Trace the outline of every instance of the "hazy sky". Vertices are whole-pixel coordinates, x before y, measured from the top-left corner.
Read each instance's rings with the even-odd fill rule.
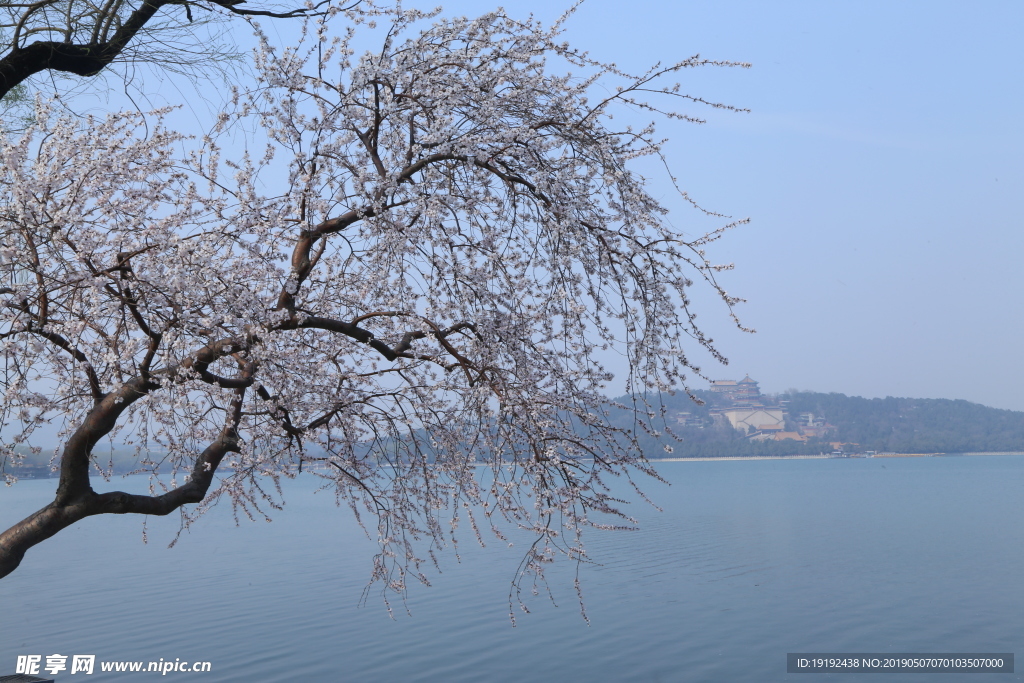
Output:
[[[707,58],[751,62],[753,69],[700,69],[681,75],[686,93],[751,109],[747,114],[692,108],[709,120],[704,126],[671,123],[661,130],[672,139],[666,153],[683,188],[709,209],[752,221],[724,237],[710,252],[715,261],[736,263],[721,279],[728,292],[748,299],[737,311],[755,335],[739,333],[708,291],[692,296],[702,304],[700,319],[731,362],[726,368],[707,360],[702,367],[710,377],[739,379],[748,372],[768,393],[794,388],[861,395],[957,398],[1024,411],[1024,365],[1021,360],[1023,274],[1018,266],[1024,253],[1019,202],[1024,193],[1024,133],[1020,132],[1024,95],[1024,3],[880,2],[676,2],[587,0],[568,24],[567,38],[594,56],[639,71],[658,61],[670,63],[698,53]],[[671,222],[688,235],[710,226],[665,186],[663,200],[674,209]],[[519,0],[508,11],[552,20],[570,5],[549,0]],[[446,14],[480,14],[496,6],[484,0],[445,3]],[[285,30],[281,22],[267,22],[270,34]],[[182,102],[183,96],[167,91],[167,102]],[[433,8],[437,0],[405,3]]]
[[[719,307],[708,306],[701,318],[731,361],[728,367],[703,366],[712,377],[740,379],[747,372],[768,392],[795,388],[861,395],[957,398],[1024,411],[1024,364],[1021,360],[1024,237],[1020,205],[1024,192],[1024,134],[1021,129],[1024,94],[1024,3],[880,2],[675,2],[587,0],[569,24],[568,38],[596,56],[636,70],[657,61],[671,62],[698,53],[707,58],[752,62],[752,69],[707,69],[683,75],[685,91],[751,109],[749,115],[707,110],[705,126],[672,125],[663,129],[674,140],[667,152],[683,187],[708,208],[752,220],[717,243],[713,257],[737,265],[722,280],[729,292],[749,299],[738,311],[756,335],[733,332]],[[511,11],[553,17],[560,12],[536,0],[509,5]],[[688,231],[696,216],[674,201],[673,223]],[[490,6],[480,2],[446,3],[446,10],[476,14]]]

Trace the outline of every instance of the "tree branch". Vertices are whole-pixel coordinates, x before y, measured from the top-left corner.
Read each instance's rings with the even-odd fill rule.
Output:
[[[94,75],[112,62],[155,14],[167,4],[174,4],[173,0],[145,0],[141,7],[134,11],[109,41],[95,44],[75,44],[52,41],[37,41],[22,48],[14,43],[10,52],[0,60],[0,99],[13,88],[31,76],[45,70],[54,70],[82,76]]]
[[[112,429],[118,417],[128,406],[157,386],[139,378],[108,395],[89,414],[67,443],[62,458],[61,479],[53,502],[0,534],[0,579],[17,569],[28,549],[84,518],[100,514],[127,514],[166,515],[184,505],[202,501],[208,491],[217,468],[226,454],[238,450],[240,422],[245,389],[237,388],[225,425],[217,439],[207,447],[197,459],[188,482],[173,490],[158,496],[136,495],[118,491],[98,494],[91,487],[88,476],[89,458],[95,443]],[[256,368],[253,363],[246,363],[236,381],[240,384],[250,385]]]
[[[40,3],[28,9],[17,27],[8,53],[0,61],[0,99],[27,78],[43,71],[52,70],[82,76],[91,76],[98,73],[120,56],[129,44],[160,10],[169,5],[184,5],[191,21],[190,3],[184,0],[144,0],[141,6],[133,11],[109,40],[101,41],[101,25],[109,26],[117,10],[112,8],[96,17],[91,42],[77,43],[54,41],[36,41],[23,47],[19,46],[21,30],[28,16],[36,9],[50,3]],[[236,7],[247,0],[206,0],[210,5],[218,6],[238,16],[264,16],[274,18],[295,18],[323,15],[320,9],[331,0],[323,0],[314,6],[298,8],[287,12],[277,12],[241,9]],[[356,0],[347,10],[358,5],[360,0]]]

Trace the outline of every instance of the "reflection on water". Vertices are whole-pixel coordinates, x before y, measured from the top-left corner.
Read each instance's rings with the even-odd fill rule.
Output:
[[[300,482],[288,482],[287,507],[272,524],[246,522],[236,529],[228,509],[216,510],[169,551],[165,545],[177,529],[176,519],[149,520],[150,545],[142,545],[140,520],[120,517],[87,520],[32,551],[19,571],[0,583],[0,675],[13,672],[17,654],[96,654],[99,660],[208,659],[214,669],[203,681],[581,680],[750,681],[804,680],[784,673],[786,651],[1023,652],[1019,577],[1024,551],[1024,457],[1001,457],[664,463],[660,469],[673,486],[652,482],[644,488],[665,510],[632,504],[640,531],[591,534],[587,550],[598,563],[580,568],[590,627],[581,618],[572,579],[577,567],[563,564],[550,575],[557,608],[542,596],[532,599],[513,630],[508,621],[508,587],[521,554],[501,543],[461,548],[461,564],[448,555],[432,587],[412,587],[406,616],[400,604],[392,621],[374,593],[358,608],[375,545],[323,494],[311,495]],[[8,525],[44,502],[53,481],[27,481],[0,492],[0,524]],[[130,680],[130,674],[96,674],[91,680]],[[1021,675],[991,675],[993,683]],[[862,680],[853,674],[827,680]]]

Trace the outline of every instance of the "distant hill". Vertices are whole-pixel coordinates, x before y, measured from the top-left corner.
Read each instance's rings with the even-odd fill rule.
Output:
[[[682,440],[664,436],[657,438],[642,434],[639,441],[648,457],[720,457],[813,454],[833,451],[837,441],[846,452],[941,453],[1024,451],[1024,412],[996,409],[962,400],[898,398],[869,399],[836,393],[796,392],[758,396],[759,402],[766,407],[784,410],[786,433],[800,433],[804,440],[755,440],[720,417],[729,406],[721,397],[706,391],[695,391],[706,404],[698,406],[684,394],[656,396],[650,404],[665,408],[665,427]],[[811,413],[818,427],[808,430],[805,419]],[[628,426],[629,420],[622,416],[620,426]]]
[[[869,399],[836,393],[790,392],[779,397],[789,401],[788,409],[791,414],[810,412],[823,416],[833,428],[831,440],[860,444],[862,448],[879,451],[914,452],[1024,451],[1024,412],[992,408],[962,400],[897,398]]]
[[[58,476],[57,472],[52,471],[51,460],[54,456],[54,449],[44,449],[37,453],[32,453],[26,448],[17,446],[16,451],[25,457],[18,467],[12,467],[7,463],[0,462],[0,469],[4,469],[20,478],[45,478]],[[105,470],[110,470],[116,474],[123,474],[133,470],[137,467],[134,450],[123,448],[112,449],[108,446],[97,446],[94,450],[94,463]]]
[[[798,391],[756,397],[757,404],[785,414],[785,433],[796,434],[806,440],[758,440],[756,436],[733,427],[722,415],[736,404],[714,392],[698,390],[693,393],[705,403],[700,406],[683,393],[658,395],[648,399],[652,408],[664,410],[664,422],[657,420],[653,426],[663,434],[654,436],[637,428],[635,432],[647,458],[773,456],[828,453],[834,450],[837,441],[846,452],[940,453],[985,452],[1024,452],[1024,412],[997,409],[961,400],[897,398],[869,399],[841,394]],[[123,473],[136,467],[133,450],[98,448],[96,461],[105,468],[112,464],[114,472]],[[49,477],[52,450],[26,456],[23,466],[10,471],[22,477]],[[634,429],[632,415],[625,411],[612,411],[612,422],[625,429]],[[614,400],[628,405],[628,396]],[[669,431],[679,439],[665,435]]]

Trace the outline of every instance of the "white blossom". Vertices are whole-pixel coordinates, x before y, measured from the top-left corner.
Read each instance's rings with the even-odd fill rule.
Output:
[[[591,59],[560,41],[560,29],[495,13],[419,26],[434,15],[364,3],[309,22],[302,42],[281,50],[261,36],[254,86],[236,89],[231,106],[208,134],[189,139],[163,126],[167,111],[114,113],[103,119],[58,118],[44,100],[25,134],[0,136],[0,340],[4,365],[2,423],[19,444],[51,416],[67,415],[62,476],[94,506],[88,514],[114,511],[165,514],[198,495],[202,502],[181,510],[187,525],[220,500],[229,500],[237,515],[265,519],[281,506],[279,480],[307,469],[331,484],[341,505],[377,516],[381,550],[372,577],[401,594],[433,549],[455,544],[457,528],[483,542],[481,525],[505,540],[501,527],[527,529],[542,539],[529,550],[518,581],[543,580],[543,567],[560,554],[583,561],[582,530],[633,525],[608,494],[608,478],[638,472],[657,476],[638,449],[635,430],[654,417],[644,404],[612,407],[603,391],[613,376],[597,359],[603,349],[616,348],[626,357],[631,391],[683,386],[694,368],[683,348],[695,344],[718,356],[686,305],[693,280],[703,282],[729,306],[739,301],[723,292],[702,249],[722,231],[687,242],[664,222],[665,211],[629,162],[662,152],[653,126],[631,131],[613,126],[612,111],[619,105],[690,120],[665,104],[697,102],[663,79],[707,62],[696,58],[634,76]],[[135,443],[139,470],[153,474],[153,497],[118,498],[94,492],[81,478],[85,436]],[[391,25],[384,45],[357,58],[351,31],[330,37],[331,24],[374,22]],[[239,154],[226,139],[238,127],[261,129],[266,140]],[[266,187],[269,169],[285,168],[280,186]],[[634,417],[626,428],[611,423],[612,410]],[[0,458],[17,465],[14,447],[3,446]],[[558,74],[549,61],[574,70]]]

